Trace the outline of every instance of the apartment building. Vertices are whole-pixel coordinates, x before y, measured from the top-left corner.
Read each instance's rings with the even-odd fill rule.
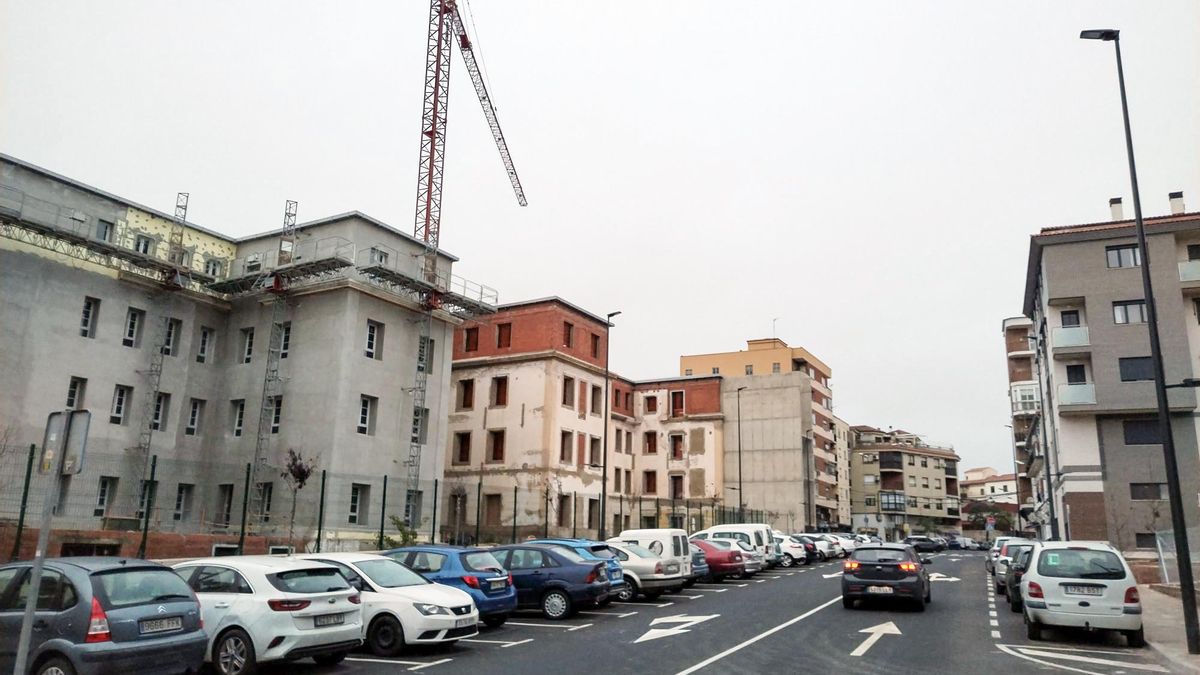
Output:
[[[734,424],[729,435],[731,451],[737,426],[733,413],[737,402],[736,390],[745,389],[741,395],[746,433],[742,437],[745,475],[759,477],[748,483],[744,478],[746,498],[768,510],[768,516],[781,529],[802,524],[805,529],[834,529],[847,524],[839,518],[838,476],[848,473],[846,464],[839,464],[832,411],[831,368],[804,348],[792,347],[779,338],[747,340],[747,350],[680,356],[681,376],[719,375],[724,377],[723,396],[727,418]],[[726,478],[732,478],[728,456]]]
[[[497,312],[461,325],[454,336],[452,383],[455,392],[449,423],[445,480],[445,514],[440,530],[447,541],[506,541],[531,535],[599,537],[605,442],[608,448],[607,529],[613,533],[629,527],[674,525],[691,528],[723,502],[724,415],[721,408],[720,376],[678,377],[639,382],[611,374],[604,396],[609,327],[605,319],[558,297],[503,304]]]
[[[850,424],[835,416],[834,423],[835,451],[836,455],[837,509],[837,529],[848,531],[852,528],[851,505],[851,494],[850,450],[851,432]]]
[[[1034,497],[1035,489],[1029,472],[1032,443],[1030,439],[1041,404],[1040,388],[1037,381],[1031,319],[1023,317],[1009,317],[1002,322],[1002,330],[1005,346],[1009,387],[1010,417],[1009,427],[1011,440],[1015,475],[1011,503],[1018,505],[1019,519],[1024,526],[1036,526],[1036,521],[1045,519],[1045,514],[1038,515]],[[964,485],[975,478],[968,475]]]
[[[1035,486],[1051,477],[1045,496],[1035,496],[1042,536],[1110,540],[1127,550],[1154,548],[1154,531],[1170,528],[1161,440],[1159,435],[1139,255],[1132,221],[1124,218],[1120,199],[1113,199],[1112,221],[1048,228],[1031,237],[1023,309],[1034,337],[1034,376],[1038,383],[1040,405],[1027,441],[1031,449],[1029,473]],[[1145,225],[1167,384],[1197,377],[1200,354],[1200,214],[1185,212],[1181,193],[1170,194],[1171,215],[1146,219]],[[1200,514],[1194,497],[1200,489],[1195,389],[1185,387],[1168,389],[1169,407],[1187,518],[1194,523]]]
[[[102,538],[107,530],[131,529],[142,517],[151,487],[156,498],[149,527],[156,532],[237,534],[245,494],[249,494],[250,534],[278,536],[286,532],[290,498],[280,473],[289,448],[315,461],[317,472],[299,501],[297,537],[311,540],[317,517],[319,473],[326,470],[324,532],[329,542],[372,542],[382,517],[383,481],[388,477],[390,513],[407,517],[417,529],[430,527],[429,486],[441,475],[447,432],[451,337],[462,316],[491,310],[495,293],[450,276],[455,257],[441,253],[436,280],[419,270],[423,243],[360,212],[345,213],[247,237],[231,237],[11,157],[0,155],[0,272],[4,289],[0,302],[0,372],[0,424],[7,448],[40,444],[47,413],[68,407],[93,412],[85,471],[63,482],[58,525]],[[428,341],[418,331],[424,311],[415,288],[444,289],[442,308],[433,311]],[[410,442],[438,449],[420,454],[419,484],[406,484]],[[415,411],[410,390],[418,368],[426,370],[427,392],[423,409]],[[18,499],[0,499],[0,518],[14,515]],[[4,473],[21,478],[24,452],[19,469],[5,457]],[[153,485],[145,470],[151,456],[158,458]],[[258,457],[249,491],[245,471]]]
[[[912,534],[952,532],[961,530],[958,470],[959,457],[951,447],[931,444],[914,434],[900,430],[884,430],[864,425],[851,427],[851,507],[854,532],[879,536],[888,541],[896,541]]]
[[[996,469],[988,467],[964,471],[964,479],[960,482],[961,496],[962,500],[969,500],[1011,504],[1016,505],[1020,502],[1017,492],[1018,480],[1015,474],[1000,474]]]

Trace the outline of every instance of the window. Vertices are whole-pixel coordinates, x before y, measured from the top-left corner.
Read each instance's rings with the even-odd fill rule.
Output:
[[[632,392],[624,392],[624,408],[631,410],[632,408]]]
[[[1157,549],[1157,536],[1153,533],[1146,533],[1140,532],[1135,534],[1135,547],[1141,549]]]
[[[775,374],[781,373],[781,364],[778,362],[772,362],[772,373]]]
[[[944,505],[942,500],[935,500],[934,503],[934,507],[932,507],[936,510],[943,510]]]
[[[863,481],[864,485],[872,485],[876,484],[877,480],[876,475],[872,474],[863,474]]]
[[[657,476],[656,471],[650,470],[648,471],[643,471],[643,494],[657,494]]]
[[[291,333],[291,322],[286,322],[279,324],[280,336],[280,348],[279,357],[282,359],[288,358],[290,349]]]
[[[497,527],[501,525],[502,502],[502,495],[498,494],[488,494],[484,496],[484,525],[491,527]]]
[[[671,417],[679,417],[683,416],[685,408],[684,393],[683,391],[673,391],[670,393],[671,407]]]
[[[644,397],[644,401],[645,409],[646,413],[657,413],[657,397],[655,396],[649,395]]]
[[[506,406],[508,395],[508,376],[499,376],[492,378],[490,397],[491,406],[496,407]]]
[[[1117,324],[1124,324],[1145,323],[1147,319],[1145,304],[1143,300],[1137,300],[1133,301],[1122,301],[1113,303],[1114,322]]]
[[[929,478],[927,477],[922,477],[921,482],[922,483],[921,487],[924,488],[928,489],[929,487]]]
[[[682,434],[673,434],[669,437],[670,441],[671,460],[682,460],[684,457],[684,438]]]
[[[423,445],[427,442],[427,433],[429,417],[429,408],[420,408],[413,411],[413,417],[410,432],[410,442]]]
[[[459,464],[469,464],[471,460],[471,432],[455,432],[455,446],[454,463]]]
[[[744,368],[745,375],[753,375],[753,365],[751,364],[747,364]]]
[[[1076,327],[1080,326],[1080,314],[1078,310],[1066,310],[1061,313],[1060,318],[1062,327]]]
[[[84,406],[84,397],[87,381],[85,378],[71,377],[69,384],[66,402],[66,407],[72,409],[82,409]]]
[[[200,399],[192,398],[190,401],[190,406],[188,422],[185,428],[185,435],[196,435],[199,430],[203,420],[203,416],[205,405],[205,401]]]
[[[921,457],[920,460],[920,466],[924,468],[928,468],[928,458],[926,457]]]
[[[387,266],[390,257],[388,252],[375,247],[371,247],[369,253],[369,260],[371,265],[383,266]]]
[[[601,463],[601,453],[602,455],[601,439],[592,435],[589,444],[589,459],[588,463],[593,466],[599,466]]]
[[[351,488],[350,503],[348,515],[348,524],[366,525],[366,505],[368,501],[369,486],[364,484],[352,484]]]
[[[711,374],[716,375],[720,374],[720,371],[719,367],[713,367],[711,370]]]
[[[180,483],[177,488],[177,494],[173,516],[173,520],[178,521],[185,521],[190,520],[193,500],[194,485],[190,484]]]
[[[621,391],[613,389],[613,396],[612,407],[617,408],[621,407]]]
[[[382,360],[382,351],[384,331],[384,324],[369,320],[368,319],[366,341],[364,351],[364,356],[377,360]]]
[[[473,352],[478,350],[478,335],[479,331],[478,327],[472,327],[464,329],[464,351],[469,352]]]
[[[632,493],[631,482],[632,471],[628,469],[624,471],[624,492],[628,494]]]
[[[404,522],[408,523],[414,527],[420,522],[422,509],[423,490],[406,490],[404,512]]]
[[[562,430],[560,433],[560,454],[559,459],[561,464],[572,464],[572,452],[573,432],[568,430]]]
[[[1066,366],[1067,380],[1068,384],[1086,384],[1086,372],[1084,364],[1070,364]]]
[[[692,376],[694,371],[690,368],[686,369],[685,368],[684,375],[687,376]]]
[[[161,349],[164,356],[175,356],[177,353],[177,346],[178,338],[182,328],[182,322],[176,319],[166,318],[166,331]]]
[[[364,395],[360,395],[360,409],[357,427],[356,428],[357,433],[367,435],[374,435],[375,427],[375,420],[378,401],[377,397]]]
[[[128,308],[125,326],[125,331],[122,342],[123,346],[135,348],[140,344],[141,327],[145,315],[144,311],[132,308]]]
[[[908,485],[911,487],[916,487],[917,481],[917,477],[914,475],[908,475]]]
[[[511,347],[512,323],[502,323],[497,325],[496,343],[497,348],[507,348]]]
[[[621,483],[622,469],[618,468],[614,468],[613,487],[613,491],[620,493],[621,491]]]
[[[652,431],[644,432],[644,454],[657,454],[657,433]]]
[[[615,452],[619,454],[623,454],[623,441],[625,434],[620,430],[615,430]]]
[[[1137,381],[1154,380],[1152,357],[1128,357],[1126,358],[1119,358],[1119,366],[1121,381],[1126,382]]]
[[[1150,500],[1166,500],[1169,498],[1166,483],[1130,483],[1130,496],[1131,500],[1145,501]]]
[[[115,385],[110,417],[110,423],[119,425],[124,424],[128,404],[133,392],[132,387],[117,384],[119,385]]]
[[[1110,268],[1124,268],[1140,266],[1140,253],[1136,244],[1128,244],[1130,245],[1112,246],[1106,247],[1107,266]]]
[[[205,363],[209,354],[213,347],[213,343],[215,335],[213,329],[206,327],[201,327],[196,358],[197,363]]]
[[[232,415],[233,423],[232,432],[235,437],[240,437],[243,431],[245,407],[245,401],[241,399],[231,401]]]
[[[103,517],[107,514],[107,509],[114,499],[119,478],[110,476],[101,476],[99,482],[96,505],[93,514],[96,517]]]
[[[114,224],[111,222],[103,220],[98,220],[96,232],[96,238],[102,241],[111,242],[113,237],[114,229]]]
[[[217,523],[224,526],[228,526],[231,519],[234,489],[234,484],[220,484],[218,487],[218,509],[216,514],[216,519]]]
[[[937,489],[941,489],[942,487],[942,480],[939,478],[935,478],[934,481],[934,488]]]
[[[262,253],[254,253],[247,256],[245,260],[244,266],[246,273],[259,272],[262,268]]]
[[[564,346],[569,348],[573,347],[573,325],[568,322],[564,322],[563,327],[563,342]]]
[[[574,407],[575,401],[575,382],[574,378],[565,375],[563,378],[562,405],[570,407]]]
[[[903,493],[887,492],[883,492],[879,494],[881,501],[881,508],[887,510],[904,510],[905,506],[905,497]],[[915,507],[915,500],[911,500],[910,505]]]
[[[265,523],[270,521],[271,504],[273,493],[273,483],[269,482],[264,482],[255,484],[255,493],[258,499],[258,513],[253,514],[260,522]]]
[[[138,519],[144,518],[151,499],[156,492],[158,481],[140,480],[139,486],[136,516]]]
[[[173,264],[187,267],[190,266],[190,259],[191,251],[180,248],[171,247],[169,252],[168,259]]]
[[[670,481],[670,497],[672,500],[684,498],[683,475],[672,475],[669,477]]]
[[[250,363],[252,358],[254,341],[254,327],[241,329],[242,341],[242,363]]]
[[[281,421],[282,403],[282,396],[271,397],[272,414],[270,431],[273,435],[279,433]]]
[[[591,334],[591,353],[594,358],[598,358],[600,355],[600,346],[601,340],[600,336],[596,334]]]
[[[503,462],[505,455],[505,430],[492,430],[488,432],[487,451],[487,461],[493,463]]]
[[[143,235],[136,235],[134,248],[136,252],[145,255],[150,255],[150,252],[153,241],[150,237]]]
[[[205,260],[204,267],[204,273],[208,276],[216,278],[220,278],[223,273],[223,264],[221,260],[209,258]]]
[[[87,338],[94,338],[96,333],[96,326],[98,322],[98,316],[100,300],[90,297],[85,297],[84,303],[81,316],[80,331],[80,336]]]
[[[166,419],[169,413],[170,394],[161,392],[156,395],[152,420],[151,423],[151,428],[156,431],[163,430],[166,425]]]
[[[1125,445],[1151,445],[1162,444],[1157,417],[1147,419],[1123,420],[1123,432]]]
[[[601,387],[594,385],[591,387],[590,406],[590,410],[591,414],[597,415],[601,414],[600,409],[603,403],[603,393]]]
[[[466,379],[460,381],[458,385],[458,397],[457,406],[459,410],[469,410],[473,408],[474,392],[474,379]]]

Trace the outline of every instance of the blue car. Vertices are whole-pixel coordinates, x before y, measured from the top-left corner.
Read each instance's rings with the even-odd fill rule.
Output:
[[[547,619],[556,620],[568,618],[579,606],[597,605],[604,602],[614,594],[606,573],[606,563],[599,561],[586,559],[566,547],[524,543],[497,547],[490,550],[511,572],[517,591],[518,608],[539,609]]]
[[[559,547],[572,551],[586,560],[605,562],[608,579],[612,587],[612,593],[611,598],[615,598],[627,585],[620,562],[616,555],[608,545],[602,542],[580,538],[545,538],[525,542]],[[600,604],[608,604],[606,600]]]
[[[694,543],[688,543],[692,558],[692,573],[685,581],[685,587],[690,587],[699,581],[707,578],[710,573],[710,568],[707,562],[706,556],[704,551]]]
[[[433,582],[453,587],[466,592],[472,597],[479,612],[481,621],[488,627],[494,628],[502,625],[517,606],[517,596],[512,577],[491,550],[450,546],[428,545],[406,547],[385,551],[383,555],[394,559]]]

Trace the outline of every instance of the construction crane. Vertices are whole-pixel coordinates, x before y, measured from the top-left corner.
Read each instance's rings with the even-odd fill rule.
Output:
[[[432,311],[441,306],[441,292],[448,285],[449,275],[441,276],[436,268],[441,225],[441,208],[444,154],[452,41],[456,42],[469,74],[519,204],[525,206],[527,202],[470,40],[455,0],[430,0],[427,52],[415,226],[414,236],[424,243],[422,270],[430,289],[422,293],[423,316],[420,321],[420,333],[415,381],[412,389],[413,421],[406,464],[405,525],[412,527],[416,507],[414,503],[419,478],[425,426],[429,421],[424,413],[427,375],[429,370]]]

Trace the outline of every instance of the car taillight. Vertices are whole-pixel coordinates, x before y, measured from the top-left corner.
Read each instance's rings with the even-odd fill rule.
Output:
[[[306,608],[312,603],[307,600],[272,599],[267,601],[269,606],[274,611],[288,612],[301,610]]]
[[[106,615],[97,598],[93,597],[88,630],[85,639],[85,643],[94,643],[111,641],[111,634]]]
[[[358,594],[354,594],[347,599],[353,604],[361,604],[361,596]]]
[[[462,577],[463,582],[468,586],[472,588],[479,589],[480,587],[480,583],[478,577],[472,575],[468,575]]]
[[[859,569],[862,565],[857,561],[849,560],[844,562],[844,570],[851,571]]]
[[[741,554],[736,553],[732,553],[732,560],[735,561],[740,561],[743,559],[742,558]]]
[[[1036,598],[1040,599],[1044,598],[1043,590],[1037,582],[1030,581],[1028,584],[1028,596],[1031,598]]]
[[[1140,604],[1140,596],[1137,587],[1130,587],[1125,591],[1124,603],[1129,604]]]
[[[663,572],[663,567],[661,562],[657,562],[655,568],[655,574],[662,574]]]
[[[899,567],[902,571],[913,572],[917,571],[918,567],[916,563],[910,562],[904,562],[899,565]]]
[[[511,573],[509,573],[508,576],[508,583],[510,586],[513,585],[513,577]]]
[[[590,584],[596,582],[598,572],[598,568],[593,568],[585,579],[585,583]]]

